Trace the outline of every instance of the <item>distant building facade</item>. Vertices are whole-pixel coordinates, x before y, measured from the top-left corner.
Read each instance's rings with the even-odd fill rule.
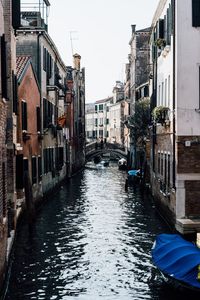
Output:
[[[67,125],[69,129],[69,139],[68,143],[69,151],[69,157],[68,159],[70,167],[70,173],[72,174],[76,172],[84,166],[85,160],[85,70],[83,67],[81,70],[81,56],[75,53],[74,58],[74,67],[67,67],[67,77],[66,81],[67,87],[67,94],[66,98],[67,110],[67,115],[66,119],[67,121]]]
[[[130,47],[130,53],[128,57],[129,61],[126,71],[127,75],[126,80],[126,94],[130,100],[129,99],[130,105],[130,114],[132,117],[135,113],[135,105],[136,101],[139,101],[149,96],[149,85],[150,63],[150,53],[149,44],[150,32],[150,28],[141,29],[136,31],[136,25],[132,25],[132,35],[129,43]],[[130,132],[130,150],[129,163],[130,167],[138,168],[137,167],[138,156],[140,156],[140,149],[138,149],[136,139],[134,135],[134,127]]]

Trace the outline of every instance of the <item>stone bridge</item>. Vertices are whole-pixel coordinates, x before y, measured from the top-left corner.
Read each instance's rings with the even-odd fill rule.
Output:
[[[111,158],[116,159],[125,158],[125,159],[127,158],[127,154],[124,147],[122,145],[118,144],[107,143],[105,144],[100,144],[100,142],[97,146],[96,142],[91,142],[93,143],[86,144],[86,161],[92,160],[95,156],[99,155],[104,156],[109,155],[110,157]]]

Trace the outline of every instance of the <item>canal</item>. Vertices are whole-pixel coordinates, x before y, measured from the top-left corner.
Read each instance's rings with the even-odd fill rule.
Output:
[[[119,171],[114,163],[105,169],[86,168],[58,191],[54,193],[40,210],[30,235],[26,224],[21,225],[18,234],[13,255],[13,260],[6,300],[26,300],[35,299],[40,300],[69,299],[94,300],[102,299],[106,300],[153,299],[185,299],[182,291],[177,291],[163,283],[158,272],[151,262],[151,248],[155,237],[158,233],[171,232],[156,211],[152,201],[148,195],[142,194],[140,190],[131,188],[126,192],[124,186],[126,176],[124,171]]]

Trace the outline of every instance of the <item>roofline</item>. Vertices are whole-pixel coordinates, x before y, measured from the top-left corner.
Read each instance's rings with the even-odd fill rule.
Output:
[[[59,62],[65,71],[66,73],[67,68],[61,57],[61,56],[55,44],[48,33],[47,33],[45,29],[39,29],[33,28],[35,29],[27,28],[19,27],[21,28],[17,29],[16,33],[21,33],[25,32],[30,33],[36,32],[35,33],[43,35],[46,40],[47,40],[55,54]]]
[[[49,1],[50,0],[44,0],[45,4],[48,6],[50,6],[51,5]]]
[[[39,92],[40,92],[40,88],[38,80],[32,64],[32,61],[31,56],[30,56],[25,65],[24,68],[21,73],[19,77],[18,79],[17,77],[17,81],[19,85],[21,84],[22,80],[24,77],[29,66],[31,66],[33,74],[34,74],[35,80],[38,87]]]
[[[158,4],[157,8],[154,14],[151,27],[153,27],[151,28],[155,27],[156,23],[162,12],[166,3],[167,3],[167,0],[160,0]]]

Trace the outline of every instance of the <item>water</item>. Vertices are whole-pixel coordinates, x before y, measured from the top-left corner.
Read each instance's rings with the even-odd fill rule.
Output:
[[[29,235],[27,225],[21,225],[15,247],[11,276],[6,300],[28,300],[32,299],[43,300],[65,299],[95,300],[102,299],[106,300],[153,299],[189,299],[184,297],[185,293],[173,289],[163,283],[157,270],[152,264],[150,254],[153,241],[158,233],[169,232],[169,229],[156,212],[151,199],[146,195],[142,195],[138,189],[125,192],[125,172],[119,171],[114,163],[109,168],[86,169],[53,195],[41,210],[33,227],[32,235]]]

